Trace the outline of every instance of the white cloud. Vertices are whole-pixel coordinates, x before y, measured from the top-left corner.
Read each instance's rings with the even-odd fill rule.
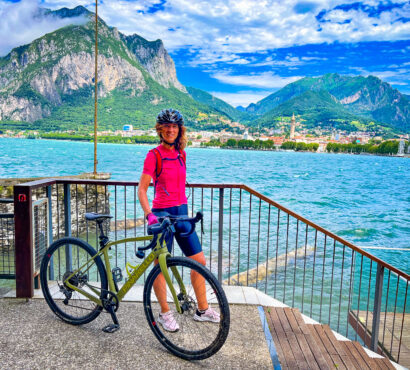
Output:
[[[122,32],[128,34],[136,33],[149,40],[163,39],[166,49],[170,51],[188,47],[201,54],[191,61],[192,65],[208,64],[222,61],[236,64],[247,63],[246,59],[238,57],[239,53],[252,53],[298,45],[319,43],[373,41],[408,39],[410,32],[410,23],[398,20],[407,17],[410,10],[410,3],[401,0],[395,1],[404,3],[403,7],[390,9],[382,12],[376,17],[372,17],[362,9],[346,11],[334,8],[338,5],[346,4],[346,0],[312,0],[303,4],[297,0],[262,0],[258,1],[244,0],[168,0],[163,3],[159,0],[105,0],[99,4],[99,14],[109,25],[117,27]],[[34,32],[36,38],[43,32],[50,32],[49,27],[35,25],[31,22],[24,23],[37,1],[33,0],[24,0],[20,3],[13,4],[1,2],[0,8],[18,9],[11,18],[2,16],[2,23],[4,19],[18,19],[14,25],[30,25],[24,28],[22,34]],[[40,5],[54,9],[83,5],[94,11],[94,2],[75,0],[47,0]],[[0,32],[7,35],[19,28],[8,27],[2,24]],[[361,3],[371,6],[376,6],[381,2],[370,0],[365,0]],[[321,9],[325,11],[323,18],[327,22],[319,22],[317,16]],[[31,41],[28,36],[13,35],[12,39],[26,40]]]
[[[214,96],[220,98],[234,107],[240,106],[247,107],[251,103],[256,103],[264,98],[269,95],[273,93],[273,91],[258,92],[248,91],[242,91],[235,93],[220,92],[214,91],[216,92],[209,92]]]
[[[42,17],[38,17],[38,8],[37,1],[33,0],[23,0],[18,3],[1,3],[0,10],[0,55],[6,55],[15,47],[27,44],[49,32],[53,31],[69,24],[82,24],[87,20],[83,17],[79,17],[67,19],[56,18],[52,16]]]
[[[282,87],[303,77],[300,76],[281,77],[271,72],[256,73],[252,73],[245,75],[234,75],[230,73],[225,71],[215,72],[210,76],[221,82],[227,84],[241,86],[247,86],[261,88],[271,88],[273,89]]]
[[[129,34],[136,33],[149,40],[163,39],[166,49],[171,51],[182,48],[190,48],[196,51],[201,51],[199,58],[193,61],[196,65],[213,63],[218,61],[245,62],[236,55],[240,53],[253,53],[278,48],[317,43],[402,40],[407,39],[410,33],[410,22],[403,22],[399,18],[406,18],[410,9],[410,3],[400,0],[404,5],[381,12],[377,17],[372,17],[362,9],[346,11],[334,8],[338,5],[349,3],[344,0],[312,0],[303,4],[297,0],[282,1],[278,0],[262,0],[258,1],[244,0],[168,0],[163,3],[159,0],[104,0],[99,7],[99,14],[110,25],[118,27],[120,31]],[[84,2],[75,0],[71,1],[58,0],[44,4],[55,9],[63,6],[74,6]],[[381,3],[377,1],[363,0],[363,4],[374,7]],[[321,22],[316,18],[321,10],[325,11],[323,18],[327,22]]]

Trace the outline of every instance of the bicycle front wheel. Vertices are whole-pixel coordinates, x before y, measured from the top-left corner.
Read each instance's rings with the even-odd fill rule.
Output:
[[[183,312],[178,314],[170,289],[163,278],[159,264],[153,268],[148,277],[144,287],[144,309],[150,327],[162,345],[175,355],[187,360],[199,360],[207,358],[213,355],[223,346],[229,333],[230,319],[229,306],[224,292],[220,284],[211,272],[199,263],[191,259],[183,257],[174,257],[167,260],[168,272],[170,276]],[[172,326],[173,331],[168,331],[159,318],[161,308],[154,290],[154,284],[160,299],[164,306],[164,297],[175,321]],[[202,309],[210,308],[213,313],[212,317],[199,316],[197,310],[206,305]],[[182,282],[182,284],[178,283],[178,274]],[[157,278],[158,282],[154,283]]]
[[[45,299],[52,311],[60,318],[64,321],[74,325],[79,325],[87,323],[95,319],[101,312],[103,308],[87,297],[74,290],[67,285],[64,281],[75,271],[75,275],[69,280],[70,284],[82,289],[97,298],[102,299],[106,299],[108,286],[106,273],[104,265],[100,257],[92,258],[97,252],[88,243],[76,238],[67,237],[58,240],[51,244],[44,256],[41,264],[40,277],[42,291]]]

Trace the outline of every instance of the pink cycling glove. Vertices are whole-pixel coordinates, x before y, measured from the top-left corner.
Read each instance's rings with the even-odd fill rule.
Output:
[[[148,226],[149,225],[155,224],[159,222],[157,218],[153,213],[149,213],[146,217],[148,222]]]

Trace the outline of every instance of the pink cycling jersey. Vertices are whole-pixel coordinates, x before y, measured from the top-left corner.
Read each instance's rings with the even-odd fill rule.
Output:
[[[153,201],[153,208],[165,208],[177,206],[187,203],[187,199],[185,194],[186,168],[183,158],[179,154],[174,148],[170,149],[165,148],[162,144],[155,148],[159,151],[162,158],[162,170],[158,178],[156,176],[156,168],[157,162],[155,154],[149,151],[144,162],[143,173],[152,177],[154,181],[156,191],[154,200]]]

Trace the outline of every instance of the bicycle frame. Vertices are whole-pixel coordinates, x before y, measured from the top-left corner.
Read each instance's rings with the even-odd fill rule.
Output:
[[[108,252],[112,246],[129,242],[147,241],[153,239],[153,236],[148,236],[128,238],[110,242],[95,255],[78,269],[74,271],[68,276],[64,282],[69,288],[83,295],[100,306],[104,307],[102,300],[82,289],[72,284],[68,281],[79,272],[87,272],[93,264],[92,262],[99,256],[103,255],[107,276],[109,291],[114,292],[120,302],[136,282],[153,262],[158,257],[161,270],[172,295],[178,312],[182,312],[176,293],[167,269],[166,260],[171,256],[164,240],[162,247],[160,244],[161,234],[158,234],[157,243],[148,256],[133,270],[128,279],[118,291],[116,290],[111,268],[110,260]],[[171,269],[176,280],[183,294],[187,293],[181,277],[177,269],[173,266]],[[100,291],[97,289],[89,286],[87,287],[99,297]],[[85,271],[81,270],[89,264],[91,265]]]

